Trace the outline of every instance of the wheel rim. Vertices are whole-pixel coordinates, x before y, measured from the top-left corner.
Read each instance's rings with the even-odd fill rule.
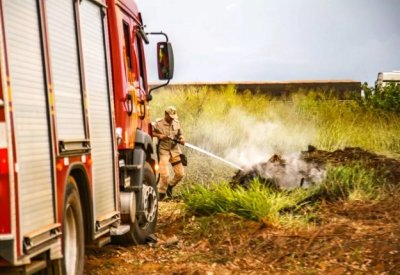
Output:
[[[76,268],[78,252],[77,233],[77,224],[76,219],[73,208],[69,205],[65,212],[65,230],[64,234],[65,236],[64,241],[65,239],[64,246],[64,252],[65,262],[67,274],[75,274],[76,272],[75,268]]]
[[[156,218],[158,203],[157,195],[155,189],[151,186],[147,185],[143,185],[143,196],[144,212],[144,216],[147,223],[149,223],[153,222]]]

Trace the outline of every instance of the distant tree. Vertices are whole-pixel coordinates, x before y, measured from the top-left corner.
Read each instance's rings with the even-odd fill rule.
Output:
[[[368,87],[367,83],[362,84],[362,89],[364,92],[364,97],[359,100],[359,103],[365,107],[379,110],[393,112],[400,115],[400,83],[391,83],[387,85],[383,86],[372,87]]]

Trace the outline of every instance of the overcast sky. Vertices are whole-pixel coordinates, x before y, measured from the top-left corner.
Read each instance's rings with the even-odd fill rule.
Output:
[[[200,1],[188,0],[137,0],[147,31],[163,31],[167,33],[173,45],[175,58],[175,67],[174,82],[210,81],[264,81],[348,79],[367,81],[371,86],[379,71],[400,70],[400,0],[204,0]],[[149,76],[151,81],[157,81],[155,71],[155,43],[158,37],[151,37],[152,43],[147,47]]]

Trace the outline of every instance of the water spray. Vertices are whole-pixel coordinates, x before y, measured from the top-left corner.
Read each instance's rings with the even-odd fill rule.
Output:
[[[183,144],[180,143],[177,137],[167,137],[170,139],[176,144],[178,144],[178,143],[194,150],[204,154],[227,164],[230,166],[235,168],[236,169],[243,171],[243,168],[242,168],[238,165],[227,160],[214,154],[196,146],[192,144],[186,142]]]
[[[225,159],[214,154],[203,149],[189,143],[185,142],[184,146],[188,147],[192,149],[207,155],[213,158],[221,161],[239,170],[243,170],[241,167],[236,164],[226,160],[227,159]]]

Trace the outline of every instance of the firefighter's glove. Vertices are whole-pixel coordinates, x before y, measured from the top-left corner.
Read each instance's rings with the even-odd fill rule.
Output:
[[[186,144],[185,143],[185,141],[183,137],[180,137],[178,140],[178,142],[182,145]]]
[[[168,137],[172,142],[175,146],[177,143],[179,143],[178,139],[175,137]]]

